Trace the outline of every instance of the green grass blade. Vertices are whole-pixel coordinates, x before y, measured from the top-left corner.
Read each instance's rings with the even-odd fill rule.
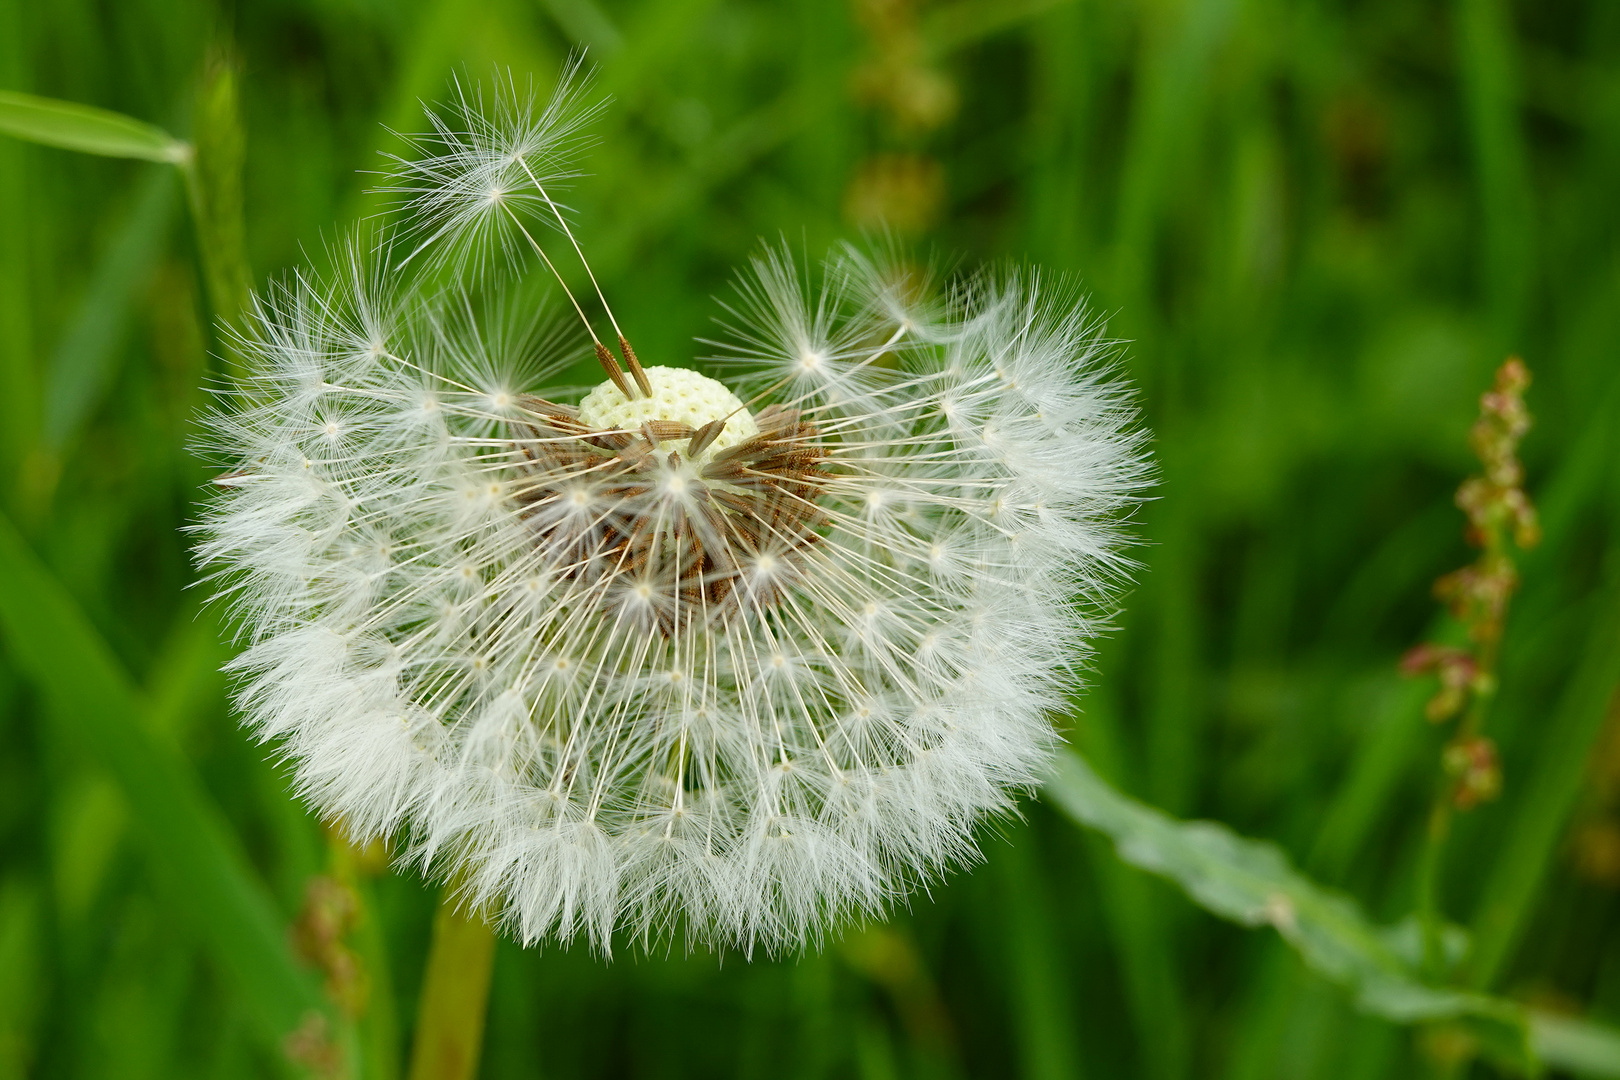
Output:
[[[1609,1047],[1620,1051],[1620,1034],[1584,1021],[1566,1020],[1539,1035],[1542,1018],[1509,1001],[1474,992],[1425,984],[1412,973],[1399,931],[1374,925],[1349,897],[1320,886],[1295,870],[1277,846],[1243,838],[1217,823],[1176,820],[1109,787],[1081,758],[1063,753],[1044,789],[1049,800],[1080,823],[1110,836],[1122,860],[1176,882],[1197,903],[1217,915],[1246,926],[1272,925],[1312,969],[1348,989],[1360,1009],[1403,1024],[1445,1020],[1466,1023],[1491,1053],[1517,1067],[1532,1068],[1537,1052],[1548,1065],[1576,1067],[1577,1062],[1559,1055],[1579,1054],[1582,1068],[1620,1070],[1620,1054],[1605,1056]]]
[[[1131,332],[1150,318],[1149,257],[1168,188],[1188,146],[1193,143],[1207,104],[1205,78],[1214,56],[1229,31],[1235,5],[1228,0],[1187,0],[1175,13],[1176,24],[1165,28],[1170,39],[1160,42],[1147,39],[1139,66],[1142,83],[1134,101],[1122,156],[1110,291],[1114,299],[1132,306],[1123,313],[1132,321]]]
[[[71,443],[110,386],[133,305],[134,292],[161,253],[175,205],[172,171],[154,168],[142,181],[133,206],[114,240],[97,265],[84,296],[53,357],[47,376],[42,437],[47,448],[56,454]]]
[[[1103,67],[1094,44],[1096,15],[1089,4],[1074,2],[1046,15],[1029,26],[1028,37],[1031,53],[1031,111],[1028,136],[1029,160],[1025,175],[1026,205],[1022,245],[1030,258],[1055,268],[1080,269],[1091,248],[1085,197],[1090,194],[1087,161],[1096,133],[1097,83]]]
[[[1161,526],[1153,535],[1162,546],[1155,554],[1150,585],[1142,591],[1151,598],[1150,662],[1153,676],[1145,694],[1145,780],[1136,790],[1178,814],[1189,810],[1197,793],[1201,740],[1207,721],[1207,695],[1202,691],[1203,612],[1196,601],[1196,573],[1191,556],[1196,544],[1196,529],[1187,499],[1167,500]],[[1193,477],[1190,470],[1173,470],[1166,464],[1166,484]]]
[[[552,17],[568,39],[582,43],[598,56],[611,56],[624,47],[624,36],[604,11],[591,0],[542,0],[542,6]]]
[[[1053,924],[1050,899],[1034,850],[1038,836],[1026,828],[993,862],[1002,892],[1001,907],[1006,917],[1008,961],[1013,1007],[1013,1023],[1022,1075],[1030,1080],[1074,1080],[1085,1075],[1073,1022],[1076,1011],[1056,943],[1060,940]]]
[[[26,454],[33,446],[38,420],[37,372],[33,353],[37,302],[30,253],[30,195],[26,164],[27,148],[11,140],[0,140],[0,470],[5,479],[0,485],[0,498],[10,497]],[[0,82],[15,84],[26,77],[22,8],[13,0],[0,0]]]
[[[1101,837],[1088,837],[1088,858],[1096,873],[1110,943],[1117,952],[1146,1077],[1150,1080],[1178,1080],[1189,1075],[1190,1039],[1183,994],[1173,952],[1172,927],[1162,889],[1155,889],[1152,880],[1114,858]]]
[[[1177,974],[1173,931],[1162,889],[1139,871],[1114,858],[1103,837],[1093,834],[1086,836],[1088,860],[1095,871],[1110,947],[1116,951],[1145,1074],[1151,1080],[1177,1080],[1190,1074],[1191,1042],[1184,993]],[[1092,688],[1079,714],[1072,737],[1103,773],[1115,782],[1127,774],[1119,726],[1118,709],[1107,682]],[[1104,645],[1117,665],[1120,642]]]
[[[1330,882],[1342,879],[1390,803],[1392,794],[1407,771],[1417,747],[1421,745],[1426,726],[1419,721],[1424,702],[1434,690],[1421,680],[1397,680],[1392,664],[1388,680],[1355,748],[1342,783],[1329,805],[1306,865]]]
[[[1537,760],[1525,786],[1525,794],[1508,823],[1472,921],[1476,947],[1469,968],[1471,985],[1489,987],[1516,946],[1572,809],[1582,790],[1582,776],[1620,682],[1620,589],[1612,586],[1599,595],[1599,613],[1576,670],[1556,708],[1537,738]],[[1620,553],[1611,552],[1611,562],[1620,561]]]
[[[1073,0],[959,0],[931,8],[921,28],[921,35],[925,44],[925,54],[937,59],[947,56],[966,45],[976,42],[1065,5]]]
[[[195,100],[195,156],[184,169],[210,303],[217,318],[230,325],[238,326],[254,285],[246,253],[242,179],[246,142],[240,111],[236,65],[224,47],[217,47],[210,57]]]
[[[296,963],[288,950],[284,925],[228,826],[192,771],[168,744],[150,734],[144,701],[114,655],[60,583],[35,556],[9,521],[0,517],[0,629],[20,668],[34,679],[78,737],[119,782],[150,854],[158,886],[166,892],[175,920],[191,929],[255,1015],[260,1032],[273,1047],[324,1002],[315,982]]]
[[[368,881],[358,880],[353,884],[360,898],[363,915],[355,934],[355,945],[368,979],[369,990],[366,1009],[359,1021],[358,1035],[361,1047],[362,1080],[396,1080],[400,1073],[399,1021],[390,959],[375,888]]]
[[[32,1061],[46,978],[42,932],[44,927],[42,890],[32,878],[14,874],[0,880],[0,1078],[34,1076]]]
[[[118,113],[91,106],[9,91],[0,91],[0,133],[42,144],[92,154],[173,163],[185,161],[190,155],[190,146],[158,127]]]
[[[1455,11],[1461,73],[1483,214],[1484,286],[1501,349],[1521,349],[1520,337],[1533,275],[1533,243],[1534,201],[1519,120],[1512,32],[1504,0],[1458,0]]]

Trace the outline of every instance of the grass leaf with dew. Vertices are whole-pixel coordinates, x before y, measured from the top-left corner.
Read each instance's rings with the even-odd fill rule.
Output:
[[[92,106],[9,91],[0,91],[0,132],[41,144],[98,155],[139,159],[177,164],[190,158],[191,146],[158,127],[122,114]]]

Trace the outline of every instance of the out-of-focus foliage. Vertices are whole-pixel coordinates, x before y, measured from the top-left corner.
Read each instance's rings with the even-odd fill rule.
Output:
[[[329,840],[286,795],[284,774],[234,728],[215,669],[227,653],[197,601],[180,531],[207,476],[183,447],[208,373],[231,363],[220,334],[250,276],[263,283],[378,206],[366,175],[458,68],[477,78],[495,62],[547,84],[570,46],[587,44],[614,101],[571,202],[598,274],[644,358],[697,358],[731,271],[766,235],[816,253],[837,239],[884,226],[945,260],[1025,259],[1082,278],[1128,351],[1164,480],[1138,522],[1144,568],[1073,717],[1072,738],[1101,774],[1147,802],[1273,840],[1316,879],[1360,896],[1377,923],[1396,924],[1409,912],[1443,732],[1422,718],[1432,686],[1401,681],[1394,663],[1408,645],[1457,631],[1435,620],[1430,581],[1469,558],[1451,492],[1471,468],[1466,435],[1479,395],[1508,351],[1526,358],[1537,424],[1521,448],[1544,527],[1507,625],[1489,728],[1502,753],[1503,796],[1457,819],[1439,887],[1441,910],[1470,933],[1457,982],[1557,1012],[1620,1020],[1620,717],[1613,705],[1620,540],[1620,9],[1613,4],[1292,0],[796,0],[465,0],[0,2],[0,88],[110,108],[187,138],[200,155],[184,186],[169,165],[89,157],[0,137],[0,476],[5,512],[111,651],[74,659],[72,641],[0,639],[0,1076],[277,1076],[287,1070],[262,1021],[324,980],[330,1005],[290,1045],[304,1063],[395,1076],[422,970],[433,891]],[[987,858],[903,912],[794,961],[628,953],[608,967],[582,952],[499,950],[483,1076],[927,1076],[1333,1078],[1489,1073],[1467,1028],[1401,1028],[1364,1015],[1274,936],[1220,924],[1040,804],[984,836]],[[152,859],[154,812],[190,800],[230,827]],[[309,978],[247,975],[229,955],[284,963],[254,913],[270,909]],[[126,777],[133,745],[182,779],[138,790]],[[64,692],[42,669],[78,662],[86,685]],[[131,715],[85,716],[108,685]],[[188,860],[214,885],[176,896]]]

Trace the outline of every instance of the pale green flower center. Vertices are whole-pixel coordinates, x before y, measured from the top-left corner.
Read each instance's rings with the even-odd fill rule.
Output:
[[[740,399],[721,383],[689,369],[656,366],[644,369],[652,390],[651,395],[628,399],[611,380],[603,382],[586,395],[579,407],[579,421],[593,428],[636,431],[647,421],[671,421],[696,429],[716,420],[725,419],[725,428],[707,449],[705,457],[741,443],[759,433],[756,421]]]

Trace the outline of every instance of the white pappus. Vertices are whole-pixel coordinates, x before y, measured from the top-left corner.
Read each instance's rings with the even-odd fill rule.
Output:
[[[1128,393],[1110,374],[1110,345],[1072,292],[1025,271],[983,275],[937,290],[901,261],[835,253],[813,289],[784,251],[757,256],[725,318],[733,339],[706,376],[675,361],[643,367],[602,300],[620,355],[589,333],[608,380],[582,396],[546,388],[580,351],[478,318],[462,290],[432,292],[428,279],[478,271],[472,248],[512,270],[578,249],[548,186],[568,171],[567,143],[578,138],[581,96],[573,67],[544,108],[505,84],[490,111],[466,95],[394,172],[406,202],[405,242],[352,247],[336,273],[295,275],[260,299],[243,345],[247,366],[206,420],[208,451],[228,464],[198,529],[197,556],[232,609],[248,647],[232,664],[245,723],[293,762],[301,794],[355,837],[400,836],[407,856],[457,882],[467,903],[496,913],[523,942],[584,936],[605,953],[615,931],[771,950],[800,948],[841,919],[875,912],[954,862],[975,858],[974,826],[1038,781],[1103,603],[1126,569],[1118,520],[1138,496],[1147,471]]]

